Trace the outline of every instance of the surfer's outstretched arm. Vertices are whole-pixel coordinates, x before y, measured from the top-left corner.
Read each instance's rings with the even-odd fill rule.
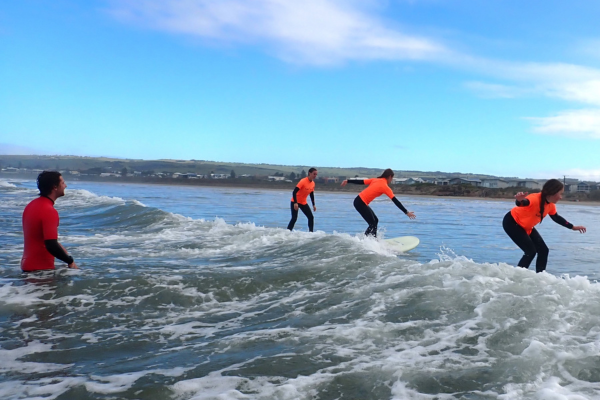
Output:
[[[586,231],[586,227],[582,226],[575,226],[567,221],[566,219],[561,216],[557,214],[552,214],[554,215],[550,215],[551,219],[558,224],[567,228],[567,229],[579,231],[581,233],[585,233]]]
[[[365,183],[365,181],[361,179],[347,179],[343,181],[342,180],[341,186],[344,187],[347,183],[358,184],[364,185]]]
[[[405,214],[411,219],[416,219],[416,215],[412,212],[409,212],[395,196],[392,199],[392,200],[397,207]]]

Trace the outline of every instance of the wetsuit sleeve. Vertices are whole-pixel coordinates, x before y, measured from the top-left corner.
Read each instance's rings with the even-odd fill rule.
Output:
[[[73,257],[67,254],[62,247],[58,243],[57,239],[44,240],[46,248],[51,255],[68,264],[74,263]]]
[[[365,183],[365,181],[364,180],[356,179],[347,179],[347,183],[358,184],[364,185]]]
[[[315,203],[314,192],[311,192],[310,195],[311,201],[313,205],[314,207],[315,205]]]
[[[392,198],[392,200],[397,207],[406,214],[409,212],[395,196]]]
[[[521,207],[525,207],[530,205],[530,201],[529,199],[525,199],[521,201],[516,200],[515,203],[517,206]]]
[[[293,192],[293,199],[294,203],[297,203],[297,197],[296,199],[297,193],[298,193],[300,189],[299,187],[295,187],[294,191]]]
[[[569,229],[571,229],[573,228],[573,224],[572,224],[567,221],[561,216],[557,214],[553,214],[555,215],[550,215],[551,219],[558,224],[563,226]]]

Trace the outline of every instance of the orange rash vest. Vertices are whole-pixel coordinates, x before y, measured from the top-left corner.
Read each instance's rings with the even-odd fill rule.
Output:
[[[369,186],[360,193],[359,196],[364,202],[367,205],[375,199],[385,193],[391,200],[394,196],[394,195],[385,178],[373,178],[364,180],[364,183]]]
[[[306,177],[299,181],[296,187],[300,189],[299,190],[296,195],[297,203],[303,205],[307,205],[307,198],[310,194],[310,193],[314,192],[315,184],[314,180],[312,182]],[[294,202],[294,198],[292,197],[291,201]]]
[[[525,229],[528,235],[530,235],[534,227],[542,220],[540,212],[541,193],[536,193],[526,196],[530,203],[528,206],[517,206],[511,209],[511,214],[517,223],[519,225]],[[557,212],[555,203],[547,203],[544,208],[544,217],[548,215],[555,215]]]

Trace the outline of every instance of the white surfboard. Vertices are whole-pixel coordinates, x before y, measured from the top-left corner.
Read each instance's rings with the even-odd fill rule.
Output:
[[[395,251],[402,252],[406,252],[413,249],[419,245],[420,241],[417,237],[411,236],[405,236],[399,237],[394,238],[384,239],[384,241],[388,247]]]

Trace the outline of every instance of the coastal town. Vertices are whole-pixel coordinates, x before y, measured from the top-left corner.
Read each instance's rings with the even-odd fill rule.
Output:
[[[5,177],[34,178],[44,169],[58,170],[70,181],[97,181],[181,185],[237,186],[246,187],[282,188],[292,187],[298,179],[304,178],[309,167],[260,164],[240,164],[193,160],[129,160],[63,156],[0,156],[0,176]],[[398,193],[421,195],[502,198],[510,198],[519,191],[535,192],[540,190],[544,182],[551,177],[540,179],[509,177],[501,177],[479,174],[470,174],[397,170],[392,183]],[[348,178],[366,179],[377,175],[381,170],[373,168],[319,168],[319,175],[316,181],[322,190],[335,191],[353,191],[358,189],[350,186],[344,189],[339,187],[340,182]],[[600,183],[562,176],[556,178],[562,181],[565,187],[565,199],[573,201],[600,201]]]

